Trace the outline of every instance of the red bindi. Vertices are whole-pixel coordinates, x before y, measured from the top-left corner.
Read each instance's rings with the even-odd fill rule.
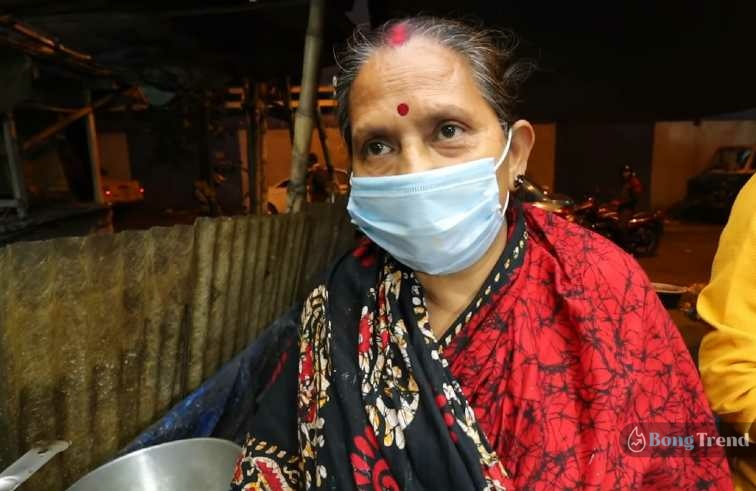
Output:
[[[409,113],[409,108],[408,104],[404,103],[400,103],[397,107],[397,111],[400,116],[405,116]]]
[[[407,41],[408,37],[408,31],[407,27],[403,22],[394,26],[389,30],[388,35],[388,41],[391,46],[395,47],[399,46],[403,44]]]

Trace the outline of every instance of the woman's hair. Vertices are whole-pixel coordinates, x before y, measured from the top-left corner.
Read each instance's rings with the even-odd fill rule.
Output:
[[[336,58],[341,70],[337,80],[336,91],[338,118],[341,131],[351,153],[351,129],[349,119],[349,98],[352,85],[362,67],[377,50],[383,47],[400,44],[418,35],[436,41],[442,46],[452,50],[467,61],[481,94],[495,112],[502,125],[515,119],[513,113],[519,85],[531,72],[534,64],[527,62],[513,62],[513,54],[517,38],[511,33],[490,29],[456,20],[422,16],[389,21],[375,29],[367,31],[357,28],[344,49]]]

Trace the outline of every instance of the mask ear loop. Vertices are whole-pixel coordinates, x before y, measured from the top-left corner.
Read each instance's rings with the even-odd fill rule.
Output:
[[[512,192],[508,191],[507,192],[504,205],[500,205],[500,209],[499,212],[502,217],[504,217],[506,213],[508,206],[511,193]]]
[[[498,169],[503,163],[507,156],[511,146],[512,140],[512,129],[509,125],[507,132],[507,142],[504,150],[501,156],[495,165],[493,170],[497,171]]]
[[[497,171],[500,166],[502,165],[508,154],[509,150],[511,146],[512,138],[512,130],[511,126],[508,126],[507,135],[507,142],[504,150],[501,156],[495,166],[493,171]],[[504,206],[500,205],[499,213],[503,217],[505,216],[509,201],[511,192],[507,191]]]

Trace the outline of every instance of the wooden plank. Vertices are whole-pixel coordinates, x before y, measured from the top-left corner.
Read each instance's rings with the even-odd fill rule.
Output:
[[[54,124],[25,140],[22,148],[24,152],[28,151],[62,130],[72,123],[85,116],[91,113],[96,109],[106,104],[116,98],[116,93],[103,98],[92,104],[78,110],[63,118]],[[130,92],[130,88],[125,94]]]
[[[336,90],[335,89],[332,85],[321,85],[316,88],[319,93],[324,92],[328,92],[332,93]],[[293,93],[300,93],[302,89],[301,90],[301,86],[291,86],[290,90],[292,94]]]
[[[317,102],[318,107],[322,108],[327,107],[337,107],[337,101],[332,99],[319,99]],[[293,109],[299,107],[299,100],[291,100],[290,103],[290,107]]]

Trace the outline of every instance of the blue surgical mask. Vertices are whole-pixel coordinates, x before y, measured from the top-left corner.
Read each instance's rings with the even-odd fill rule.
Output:
[[[491,157],[411,174],[377,177],[352,177],[350,198],[347,208],[353,222],[373,241],[399,261],[414,270],[433,275],[446,275],[464,270],[480,260],[493,243],[505,224],[505,212],[509,197],[502,208],[496,172],[507,156],[511,143],[512,132],[510,127],[505,149],[498,161]]]

